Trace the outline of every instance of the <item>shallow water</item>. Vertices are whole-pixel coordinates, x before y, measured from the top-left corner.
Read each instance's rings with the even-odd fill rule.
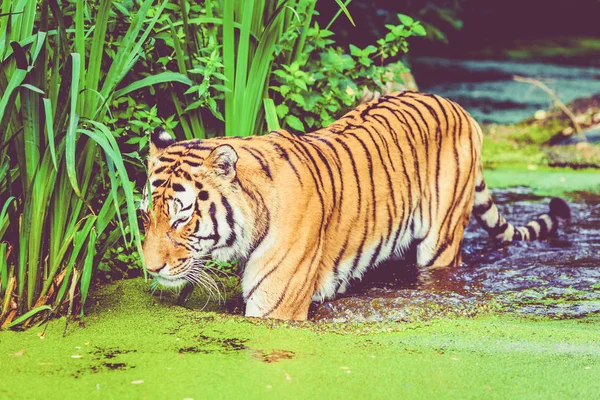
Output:
[[[557,237],[542,241],[516,243],[509,246],[499,247],[488,240],[487,235],[473,220],[465,233],[463,249],[463,267],[419,271],[415,266],[407,266],[400,261],[390,262],[368,272],[361,282],[356,282],[346,295],[313,307],[312,312],[314,320],[333,321],[364,321],[373,322],[394,320],[410,322],[441,316],[472,316],[491,309],[527,315],[547,316],[556,318],[579,317],[600,312],[600,203],[600,195],[582,192],[571,194],[572,218]],[[524,224],[536,216],[547,211],[549,199],[533,195],[530,188],[494,189],[494,196],[501,211],[511,223]]]
[[[550,108],[553,102],[544,91],[529,84],[513,81],[513,75],[517,75],[539,79],[545,83],[565,104],[577,98],[588,97],[600,92],[600,68],[556,65],[548,63],[536,63],[507,61],[455,60],[436,58],[416,58],[412,64],[420,90],[437,94],[452,99],[464,107],[481,123],[494,123],[507,124],[516,123],[532,116],[537,110]]]

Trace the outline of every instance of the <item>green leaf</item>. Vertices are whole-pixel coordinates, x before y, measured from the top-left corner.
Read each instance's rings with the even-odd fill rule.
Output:
[[[414,22],[413,18],[412,18],[409,16],[402,14],[398,14],[398,17],[400,21],[403,25],[408,26],[412,25]]]
[[[426,36],[426,31],[424,27],[420,24],[416,24],[412,29],[415,34],[419,36]]]
[[[294,130],[304,132],[304,126],[302,122],[299,118],[295,116],[290,114],[285,119],[286,124]]]
[[[288,113],[289,115],[289,108],[283,103],[276,106],[276,110],[277,116],[280,118],[284,118]]]
[[[373,45],[368,45],[362,52],[363,54],[368,55],[369,55],[377,51],[377,47]]]
[[[44,92],[40,89],[32,85],[28,84],[22,84],[21,87],[26,88],[34,92],[44,95]]]
[[[301,79],[294,79],[294,84],[295,82],[296,86],[304,90],[304,91],[308,91],[308,89],[306,83]]]
[[[210,97],[207,100],[208,107],[212,114],[218,119],[222,121],[224,121],[224,117],[218,109],[217,104],[214,98]]]

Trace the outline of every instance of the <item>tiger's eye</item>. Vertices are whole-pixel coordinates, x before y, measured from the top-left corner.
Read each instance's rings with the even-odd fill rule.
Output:
[[[198,196],[200,200],[204,201],[208,200],[209,196],[209,193],[206,191],[200,191]]]

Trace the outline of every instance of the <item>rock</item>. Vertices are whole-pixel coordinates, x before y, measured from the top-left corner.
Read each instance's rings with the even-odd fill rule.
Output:
[[[573,135],[574,131],[575,130],[571,127],[566,127],[562,132],[563,135],[565,136],[569,136]]]
[[[543,120],[546,118],[547,114],[548,113],[544,110],[539,110],[535,112],[534,117],[537,120]]]
[[[586,122],[587,116],[584,114],[579,114],[581,115],[576,115],[574,119],[578,124],[585,124]]]

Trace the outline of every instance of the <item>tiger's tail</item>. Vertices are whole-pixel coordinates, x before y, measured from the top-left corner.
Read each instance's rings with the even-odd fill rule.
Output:
[[[487,189],[483,176],[482,169],[479,167],[476,179],[476,183],[475,198],[473,210],[473,214],[479,225],[483,227],[491,237],[500,242],[510,242],[520,240],[530,241],[538,239],[543,239],[555,233],[559,227],[560,223],[570,218],[570,208],[565,200],[558,198],[552,198],[550,202],[550,208],[548,212],[531,221],[525,226],[515,226],[507,222],[505,218],[500,214],[498,209]]]

